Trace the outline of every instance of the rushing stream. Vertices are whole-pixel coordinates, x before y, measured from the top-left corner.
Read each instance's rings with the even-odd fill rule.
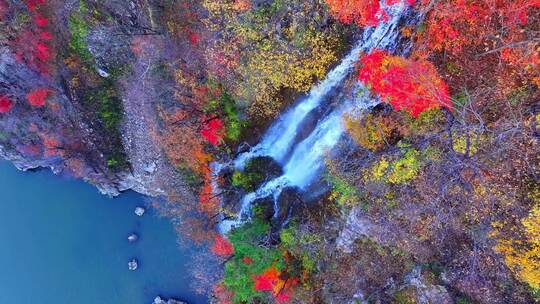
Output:
[[[220,225],[220,231],[225,232],[240,224],[249,217],[251,204],[256,199],[271,196],[276,200],[281,192],[285,187],[296,187],[304,191],[319,176],[324,167],[324,154],[337,144],[344,132],[344,127],[342,121],[342,113],[367,108],[376,102],[366,93],[361,93],[352,100],[340,100],[337,104],[328,102],[329,97],[333,91],[338,91],[342,88],[344,80],[353,71],[354,63],[358,61],[359,52],[369,52],[375,48],[380,49],[395,50],[399,35],[399,23],[405,15],[405,10],[403,4],[397,4],[392,7],[386,8],[391,12],[389,20],[382,22],[376,27],[366,28],[362,38],[342,61],[339,65],[329,72],[325,79],[311,89],[307,95],[299,99],[295,105],[277,119],[266,132],[259,144],[237,157],[234,161],[234,167],[242,170],[249,159],[259,156],[270,156],[283,167],[283,175],[267,182],[255,191],[244,196],[240,213],[236,219],[223,221]],[[303,138],[298,138],[304,122],[311,112],[321,110],[326,114],[319,118],[316,125],[308,136]],[[364,88],[360,85],[359,92],[365,92]]]

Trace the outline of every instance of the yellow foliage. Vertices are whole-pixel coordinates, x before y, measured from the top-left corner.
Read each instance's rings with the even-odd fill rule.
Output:
[[[385,159],[387,158],[383,157],[376,163],[375,163],[371,169],[371,176],[373,180],[381,180],[385,177],[390,166],[390,163]]]
[[[264,119],[273,118],[284,106],[284,92],[306,92],[317,79],[323,78],[328,68],[338,58],[339,34],[334,27],[321,28],[318,20],[322,19],[323,10],[313,3],[288,0],[277,1],[268,6],[245,5],[244,1],[204,0],[203,5],[209,13],[205,23],[212,30],[219,30],[218,45],[225,46],[218,51],[228,58],[233,58],[237,54],[238,66],[234,67],[240,81],[232,81],[228,85],[229,91],[233,92],[236,100],[248,106],[248,112],[253,119]],[[275,20],[285,20],[278,29],[275,25]],[[241,9],[237,6],[242,2]]]
[[[521,281],[525,282],[535,289],[540,289],[540,206],[536,205],[530,212],[528,216],[521,221],[524,235],[523,239],[500,239],[495,247],[496,252],[503,254],[505,263],[516,275]],[[493,228],[499,229],[503,226],[499,223],[495,223]],[[498,236],[497,231],[493,236]]]
[[[358,118],[348,115],[344,115],[345,127],[355,142],[367,149],[374,151],[378,150],[389,144],[390,145],[395,143],[403,135],[408,134],[407,126],[401,123],[395,113],[388,116],[376,116],[371,113],[362,118]]]

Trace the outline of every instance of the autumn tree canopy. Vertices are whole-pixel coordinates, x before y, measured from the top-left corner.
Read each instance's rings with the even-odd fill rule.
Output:
[[[440,77],[436,69],[430,62],[423,60],[414,60],[392,55],[383,50],[376,50],[362,57],[360,61],[361,67],[357,78],[364,83],[381,97],[382,101],[391,104],[395,110],[404,110],[415,117],[425,110],[442,107],[451,108],[451,103],[447,86]]]
[[[346,24],[350,24],[354,23],[360,26],[375,26],[382,22],[387,20],[390,14],[385,10],[385,6],[398,4],[402,1],[408,5],[413,5],[416,0],[389,0],[385,1],[377,0],[326,0],[327,3],[332,13],[337,19]]]

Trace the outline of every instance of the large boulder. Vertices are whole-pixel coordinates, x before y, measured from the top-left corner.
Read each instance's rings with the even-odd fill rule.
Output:
[[[160,296],[156,296],[153,301],[152,304],[188,304],[187,302],[178,300],[173,298],[165,299]]]
[[[298,188],[294,187],[288,187],[284,188],[277,199],[276,210],[274,210],[274,215],[272,219],[272,231],[279,233],[280,230],[297,211],[304,202],[302,198],[301,192]]]
[[[255,191],[257,189],[263,184],[268,181],[278,177],[283,173],[281,166],[274,160],[270,157],[266,156],[251,158],[246,163],[243,170],[236,170],[230,174],[230,182],[233,187],[249,192]]]

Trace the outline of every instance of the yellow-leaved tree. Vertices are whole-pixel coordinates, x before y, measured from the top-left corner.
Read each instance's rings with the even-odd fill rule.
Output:
[[[540,206],[536,205],[530,212],[528,216],[521,220],[523,237],[520,239],[507,239],[503,238],[498,240],[495,250],[503,255],[506,264],[515,274],[518,279],[526,283],[534,289],[540,289]],[[495,223],[496,230],[502,225]],[[499,232],[495,232],[496,237]]]
[[[270,119],[277,115],[294,93],[308,91],[315,81],[324,77],[330,65],[338,59],[343,32],[338,29],[338,25],[327,23],[326,7],[315,1],[303,1],[283,0],[260,5],[249,5],[248,1],[232,1],[206,0],[202,2],[209,14],[205,22],[207,27],[216,32],[213,44],[208,48],[210,65],[216,67],[217,77],[224,82],[228,89],[238,101],[248,108],[248,114],[254,119]],[[233,74],[236,77],[226,77]]]

